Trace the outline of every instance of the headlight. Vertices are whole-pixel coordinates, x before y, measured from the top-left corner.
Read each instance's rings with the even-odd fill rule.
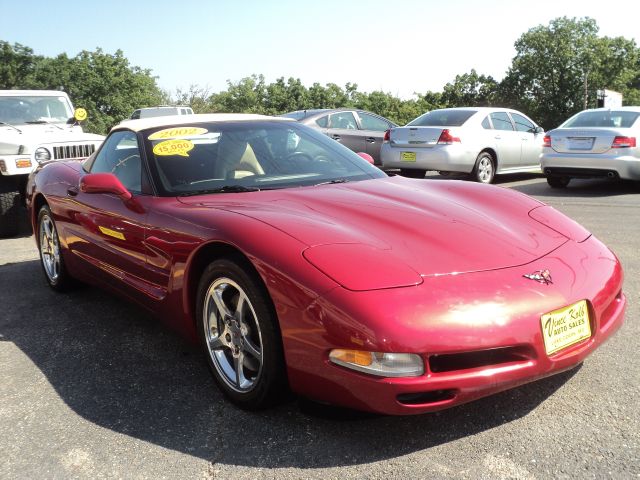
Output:
[[[43,162],[51,159],[51,154],[45,147],[41,147],[35,150],[35,158],[37,162],[41,163]]]
[[[419,376],[424,374],[424,363],[422,359],[419,355],[406,353],[394,353],[372,352],[342,349],[335,349],[330,352],[329,357],[330,361],[336,364],[361,372],[384,377],[412,377]]]

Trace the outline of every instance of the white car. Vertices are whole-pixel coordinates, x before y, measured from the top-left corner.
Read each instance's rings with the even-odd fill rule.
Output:
[[[400,169],[402,175],[418,178],[424,177],[426,171],[455,172],[471,174],[476,181],[483,183],[492,183],[495,174],[529,172],[540,172],[539,158],[542,148],[544,130],[520,111],[503,108],[471,107],[431,110],[402,127],[392,128],[387,133],[381,149],[382,166],[386,169]]]
[[[60,91],[38,90],[0,90],[0,238],[15,235],[19,229],[20,206],[24,197],[28,176],[40,163],[51,160],[81,159],[90,156],[103,141],[104,136],[84,132],[78,122],[86,119],[86,111],[79,109],[75,111],[66,93]]]
[[[640,180],[640,147],[637,142],[640,135],[640,106],[631,106],[612,109],[605,108],[585,110],[573,116],[556,129],[550,131],[544,138],[544,146],[541,158],[541,165],[551,188],[565,188],[572,178],[602,178]]]

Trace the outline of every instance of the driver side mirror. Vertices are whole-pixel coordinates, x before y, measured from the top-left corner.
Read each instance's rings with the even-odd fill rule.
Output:
[[[108,173],[96,173],[92,174],[88,174],[83,176],[80,182],[80,190],[85,193],[108,193],[115,194],[124,201],[129,201],[132,197],[132,195],[115,175]]]
[[[368,162],[373,165],[374,164],[374,160],[372,156],[370,154],[363,152],[357,152],[357,156],[358,155],[362,158]]]
[[[535,134],[537,134],[544,133],[544,129],[543,128],[538,126],[538,127],[535,128],[534,133]]]

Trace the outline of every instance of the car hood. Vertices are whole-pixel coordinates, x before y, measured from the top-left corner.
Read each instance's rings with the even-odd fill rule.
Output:
[[[40,145],[44,145],[53,143],[58,144],[66,142],[96,142],[104,140],[105,136],[83,132],[80,126],[71,126],[63,124],[48,124],[46,125],[18,125],[17,130],[5,125],[0,125],[0,144],[9,147],[24,145],[30,148]],[[13,154],[18,153],[11,150],[4,153],[6,154]]]
[[[182,203],[232,211],[261,221],[290,235],[308,246],[304,255],[311,263],[344,286],[362,291],[373,285],[395,286],[418,284],[424,276],[457,274],[505,268],[529,263],[554,250],[567,241],[567,237],[530,217],[527,213],[543,204],[520,193],[504,188],[457,181],[429,181],[393,177],[351,183],[234,194],[222,194],[179,198]]]

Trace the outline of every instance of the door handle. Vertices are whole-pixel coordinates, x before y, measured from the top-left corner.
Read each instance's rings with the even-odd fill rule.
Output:
[[[78,195],[79,191],[78,187],[72,186],[67,189],[67,194],[70,196],[74,197]]]
[[[377,140],[373,137],[367,137],[366,140],[366,142],[371,143],[375,143],[376,141]]]
[[[499,136],[495,136],[494,138],[499,140],[500,138],[501,140],[501,136],[497,135]]]
[[[333,134],[332,133],[331,138],[337,141],[340,141],[341,137],[339,136],[341,135]]]

